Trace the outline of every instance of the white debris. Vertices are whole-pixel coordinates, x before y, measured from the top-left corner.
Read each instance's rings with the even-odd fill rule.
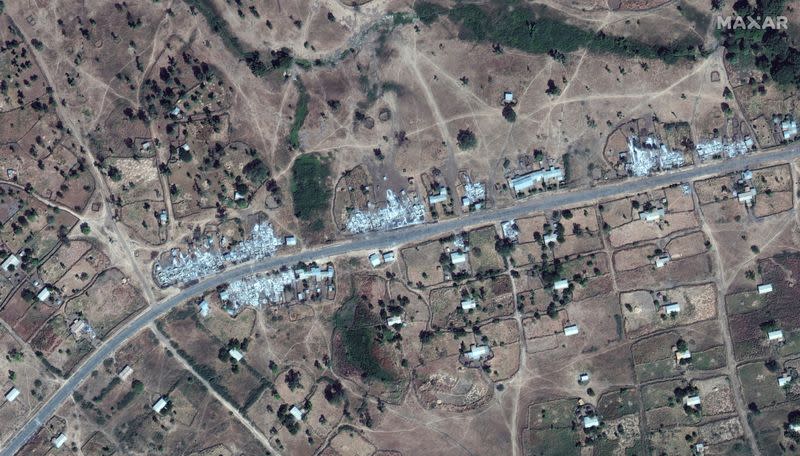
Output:
[[[501,222],[501,228],[503,233],[503,237],[509,240],[514,241],[518,240],[519,232],[513,219],[512,220]]]
[[[318,266],[294,269],[266,274],[257,274],[230,283],[225,291],[226,299],[225,308],[229,314],[234,315],[238,313],[242,307],[248,307],[259,308],[263,305],[271,305],[285,303],[284,292],[288,290],[292,290],[296,282],[312,279],[319,283],[327,281],[332,282],[334,275],[334,268],[329,264],[324,270]],[[302,289],[296,296],[300,299],[306,299]]]
[[[653,137],[646,137],[641,143],[638,137],[630,137],[628,140],[628,160],[627,167],[634,176],[644,176],[658,169],[668,169],[682,166],[685,161],[682,153],[672,150],[664,143]]]
[[[379,209],[355,210],[350,216],[346,224],[347,230],[353,233],[362,233],[372,231],[385,231],[423,222],[425,210],[419,202],[406,195],[396,196],[393,191],[387,190],[387,205]]]
[[[697,143],[696,150],[700,158],[703,160],[717,156],[732,158],[736,156],[745,154],[750,150],[754,143],[751,137],[747,136],[744,140],[729,142],[724,142],[717,138],[712,139],[708,141]]]
[[[461,201],[464,206],[469,206],[474,205],[481,202],[485,200],[485,187],[483,183],[477,182],[476,183],[468,182],[464,188],[465,194]]]
[[[276,236],[270,223],[266,222],[253,226],[250,238],[237,244],[224,254],[207,245],[203,248],[197,248],[186,254],[177,250],[173,251],[171,264],[165,267],[160,267],[156,264],[155,275],[157,280],[161,286],[167,286],[179,283],[183,283],[202,278],[220,270],[228,263],[234,264],[253,260],[262,259],[273,255],[283,243],[283,239]]]

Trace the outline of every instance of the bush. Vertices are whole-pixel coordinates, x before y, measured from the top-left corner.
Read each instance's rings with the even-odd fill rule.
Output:
[[[458,147],[462,150],[468,150],[474,148],[477,144],[477,140],[474,134],[471,130],[467,129],[461,129],[458,133],[456,139],[457,139]]]
[[[80,229],[82,234],[87,235],[88,235],[91,233],[91,229],[88,223],[84,222],[80,224]]]
[[[503,107],[502,113],[503,117],[509,122],[514,122],[516,119],[516,114],[512,106],[507,104]]]
[[[269,170],[262,160],[257,158],[247,163],[243,168],[243,172],[248,179],[255,184],[259,185],[265,181],[270,175]]]

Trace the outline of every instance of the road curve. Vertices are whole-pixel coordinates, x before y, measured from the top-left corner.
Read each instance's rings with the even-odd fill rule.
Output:
[[[16,454],[22,447],[77,388],[106,358],[110,357],[122,344],[160,316],[179,304],[208,290],[254,273],[271,271],[285,265],[291,265],[301,261],[307,262],[335,257],[362,250],[384,249],[453,232],[459,232],[467,227],[503,220],[523,217],[532,213],[570,207],[605,199],[619,195],[631,194],[683,182],[689,182],[708,175],[723,174],[777,162],[784,162],[800,156],[800,147],[792,146],[726,160],[713,162],[642,178],[631,178],[618,183],[577,190],[564,190],[539,194],[509,207],[471,213],[462,217],[433,223],[416,225],[388,232],[371,233],[351,238],[340,243],[321,246],[304,252],[267,258],[256,263],[242,265],[224,270],[198,283],[188,287],[177,294],[152,306],[112,335],[73,372],[66,381],[6,444],[0,452],[0,456],[11,456]]]

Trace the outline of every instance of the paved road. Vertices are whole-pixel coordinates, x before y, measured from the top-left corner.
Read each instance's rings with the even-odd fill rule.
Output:
[[[106,358],[110,357],[126,341],[156,319],[177,305],[208,290],[254,273],[270,271],[285,265],[291,265],[301,261],[309,262],[343,255],[362,250],[384,249],[453,232],[459,232],[466,227],[526,216],[531,213],[575,206],[620,195],[635,193],[683,182],[687,182],[709,175],[727,173],[800,157],[800,147],[794,146],[723,161],[717,161],[690,168],[638,179],[627,179],[623,182],[574,191],[564,190],[537,195],[507,208],[476,212],[460,218],[409,227],[389,232],[371,233],[353,238],[337,244],[325,245],[305,252],[268,258],[257,263],[230,268],[185,289],[176,295],[152,306],[106,340],[67,380],[61,387],[2,449],[0,456],[13,456],[26,443],[72,393]]]

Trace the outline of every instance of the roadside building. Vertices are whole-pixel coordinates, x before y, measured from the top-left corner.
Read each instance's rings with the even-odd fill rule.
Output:
[[[438,203],[445,203],[448,199],[448,192],[446,187],[444,187],[439,189],[438,193],[429,196],[429,204],[434,205]]]
[[[389,252],[384,252],[382,256],[384,262],[387,263],[394,262],[396,258],[394,252],[392,251],[387,251]]]
[[[129,378],[133,371],[132,366],[126,365],[125,366],[118,374],[119,379],[123,381],[127,380],[128,376]]]
[[[241,361],[243,359],[243,355],[238,349],[234,348],[233,348],[228,351],[231,358],[235,360],[237,362]]]
[[[474,299],[470,298],[465,298],[467,299],[462,299],[461,304],[461,306],[462,310],[467,311],[471,310],[476,308],[476,302]]]
[[[757,289],[759,294],[765,294],[770,293],[773,291],[773,287],[771,283],[769,284],[765,284],[759,285]]]
[[[161,413],[162,410],[166,407],[168,403],[168,399],[163,396],[158,399],[158,401],[152,406],[152,410],[157,413]]]
[[[668,315],[675,314],[679,313],[681,309],[679,304],[677,303],[671,303],[663,306],[664,312]]]
[[[5,395],[5,399],[9,402],[13,402],[20,394],[20,390],[16,387],[12,387]]]
[[[571,336],[576,335],[579,333],[579,329],[577,325],[576,324],[572,324],[564,327],[564,335],[567,336]]]
[[[767,335],[770,342],[781,342],[784,340],[784,336],[782,330],[779,329],[775,330],[769,331]]]
[[[70,332],[76,337],[81,335],[83,331],[86,326],[86,322],[84,320],[80,319],[74,319],[70,326]]]
[[[555,281],[553,284],[553,289],[557,291],[563,290],[568,288],[569,287],[569,283],[567,279],[560,279],[562,280]]]
[[[523,192],[538,183],[545,182],[562,182],[564,179],[564,174],[562,169],[551,166],[550,168],[531,172],[518,176],[509,180],[509,185],[515,194]]]
[[[294,236],[287,236],[284,238],[284,242],[286,246],[295,246],[297,243],[296,237]]]
[[[379,253],[375,252],[375,253],[370,254],[368,258],[373,268],[380,266],[381,264],[381,257]]]
[[[68,438],[67,437],[64,433],[60,433],[60,434],[52,439],[51,442],[56,449],[60,448],[63,444],[67,442]]]

